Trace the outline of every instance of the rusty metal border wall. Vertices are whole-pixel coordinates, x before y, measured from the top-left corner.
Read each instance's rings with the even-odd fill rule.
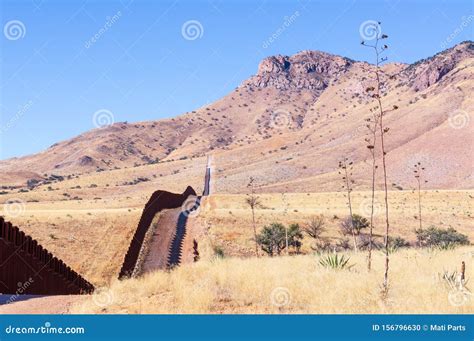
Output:
[[[145,206],[141,217],[127,252],[119,275],[119,279],[130,277],[135,267],[144,241],[145,235],[149,228],[156,214],[164,209],[169,209],[181,207],[186,200],[191,195],[196,195],[196,193],[192,187],[188,186],[185,191],[181,194],[170,193],[170,192],[159,190],[154,192]]]
[[[14,295],[26,294],[35,295],[54,295],[85,294],[94,292],[94,286],[69,267],[61,260],[55,257],[35,240],[31,237],[27,235],[17,227],[6,221],[0,216],[0,293]]]

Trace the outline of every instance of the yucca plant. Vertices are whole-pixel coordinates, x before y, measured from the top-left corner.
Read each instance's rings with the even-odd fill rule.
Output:
[[[326,268],[329,268],[337,270],[350,269],[354,266],[353,264],[349,264],[350,258],[343,255],[339,256],[336,252],[332,254],[328,254],[324,256],[320,257],[319,264]]]
[[[450,272],[445,270],[443,273],[438,273],[438,277],[439,281],[443,284],[448,291],[448,299],[451,304],[455,306],[459,306],[464,305],[469,303],[473,294],[466,286],[468,281],[465,277],[465,264],[466,263],[462,262],[462,266],[461,273],[457,271]]]
[[[466,279],[462,279],[462,278],[461,274],[456,271],[451,272],[446,270],[443,272],[438,274],[439,281],[445,285],[447,289],[452,289],[450,290],[461,288],[468,290],[466,286],[468,281]]]

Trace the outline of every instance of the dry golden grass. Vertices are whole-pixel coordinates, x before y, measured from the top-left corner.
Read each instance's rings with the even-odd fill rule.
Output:
[[[125,254],[140,217],[144,203],[156,188],[132,186],[136,189],[133,197],[120,199],[106,198],[99,200],[25,202],[23,211],[19,215],[11,217],[6,213],[7,219],[35,238],[45,247],[94,284],[98,286],[105,285],[117,277]],[[251,212],[245,202],[245,195],[234,195],[214,194],[204,200],[198,216],[192,219],[190,226],[198,235],[200,255],[212,254],[212,250],[204,250],[205,245],[221,247],[227,256],[254,256],[253,230],[251,226]],[[304,223],[314,214],[323,214],[327,218],[328,228],[324,235],[334,245],[340,238],[338,226],[341,218],[347,215],[346,200],[342,193],[290,193],[286,195],[287,208],[284,207],[281,194],[260,194],[261,200],[264,207],[256,212],[258,228],[275,221],[287,224],[295,222]],[[428,191],[423,193],[425,227],[433,224],[440,227],[452,227],[469,236],[470,240],[474,240],[472,197],[474,193],[471,189],[461,191]],[[416,195],[408,191],[390,192],[391,206],[392,235],[401,236],[409,240],[414,241],[414,229],[418,227],[418,220],[413,217],[417,214]],[[367,216],[363,211],[369,197],[370,192],[353,192],[354,212]],[[383,229],[381,210],[376,218],[375,234],[381,236]],[[306,236],[303,242],[303,252],[310,252],[311,241]],[[0,215],[5,214],[5,206],[0,205]],[[381,193],[377,193],[378,203],[382,200]],[[137,198],[142,198],[142,204],[139,204]]]
[[[259,194],[263,207],[256,210],[256,216],[258,229],[272,222],[281,222],[285,224],[296,223],[305,224],[313,215],[320,214],[325,216],[327,223],[327,230],[323,235],[333,244],[338,242],[341,237],[339,227],[341,219],[348,216],[347,200],[342,193],[330,192],[326,193],[286,193],[285,205],[281,194]],[[245,202],[246,195],[232,195],[216,194],[206,199],[199,216],[201,223],[209,228],[208,233],[213,243],[222,247],[226,254],[233,256],[254,255],[253,233],[251,219],[251,211]],[[473,201],[474,191],[470,190],[449,191],[445,190],[423,192],[423,209],[422,213],[424,228],[433,225],[442,228],[452,227],[460,232],[468,235],[470,240],[474,241],[474,220]],[[389,193],[390,205],[391,235],[400,236],[412,242],[416,240],[414,230],[419,227],[417,199],[417,194],[410,191],[393,191]],[[370,214],[370,192],[352,192],[353,212],[369,218]],[[374,233],[381,241],[384,229],[384,220],[383,192],[376,192],[375,226]],[[303,251],[308,251],[311,241],[306,237],[303,241]]]
[[[7,220],[20,227],[20,229],[37,240],[43,246],[95,285],[102,285],[117,277],[131,238],[136,228],[141,212],[141,208],[119,208],[107,209],[82,203],[85,207],[76,208],[68,207],[71,202],[58,202],[50,204],[50,209],[44,209],[41,204],[28,203],[22,215],[12,217],[6,214]]]
[[[126,313],[130,314],[157,313],[171,314],[178,313],[348,313],[444,313],[462,314],[474,313],[473,297],[467,293],[469,299],[462,305],[453,305],[448,298],[449,291],[437,275],[446,270],[453,271],[458,269],[462,260],[466,262],[467,278],[472,278],[474,249],[470,246],[449,251],[435,251],[411,249],[397,252],[391,255],[390,292],[386,301],[382,300],[380,290],[383,273],[383,253],[375,252],[373,272],[368,273],[366,269],[366,253],[348,254],[351,258],[350,263],[356,265],[350,270],[330,270],[318,265],[318,256],[312,255],[265,258],[211,260],[183,266],[171,272],[155,272],[141,278],[114,282],[110,287],[101,289],[86,301],[73,306],[71,313]]]

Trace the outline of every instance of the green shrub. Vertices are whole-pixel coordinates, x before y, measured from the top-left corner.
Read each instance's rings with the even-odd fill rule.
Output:
[[[296,252],[296,253],[300,253],[300,251],[302,244],[301,240],[303,239],[303,232],[299,224],[295,223],[290,225],[288,231],[288,245],[294,248]]]
[[[396,249],[409,247],[410,245],[410,243],[403,238],[399,236],[395,236],[397,237],[389,237],[388,241],[389,243],[389,247],[395,248]]]
[[[354,233],[355,235],[359,235],[362,229],[367,228],[370,224],[368,220],[364,217],[361,216],[357,214],[353,214],[352,217],[352,225],[350,216],[346,217],[341,223],[341,231],[343,235],[348,235],[352,234],[352,228],[354,229]]]
[[[214,254],[215,257],[221,259],[225,257],[225,255],[224,251],[222,247],[215,245],[217,246],[213,246],[213,250]]]
[[[285,228],[283,224],[279,223],[273,223],[268,226],[264,226],[263,230],[257,235],[257,242],[260,246],[264,252],[271,256],[277,254],[279,255],[286,245],[286,239]]]
[[[469,240],[467,236],[458,232],[454,228],[442,229],[432,226],[426,229],[416,229],[415,231],[419,245],[423,247],[435,247],[443,249],[450,249],[456,246],[461,245],[468,245],[470,244]]]

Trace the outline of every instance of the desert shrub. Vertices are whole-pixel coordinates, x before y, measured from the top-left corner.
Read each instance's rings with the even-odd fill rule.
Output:
[[[258,244],[264,252],[271,256],[277,254],[279,255],[284,248],[286,243],[285,234],[285,228],[283,224],[279,223],[272,223],[272,224],[265,226],[261,232],[257,235],[256,239]]]
[[[223,248],[220,246],[216,245],[214,246],[213,247],[213,252],[215,257],[221,259],[225,257],[225,254]]]
[[[317,242],[316,242],[310,247],[318,254],[327,253],[334,250],[335,249],[331,244],[329,241],[325,240]]]
[[[395,236],[397,237],[390,237],[388,238],[389,246],[390,247],[397,249],[401,248],[405,248],[410,246],[410,243],[403,238],[399,236]]]
[[[321,257],[319,260],[319,264],[326,268],[328,268],[338,270],[349,269],[353,267],[355,265],[349,264],[350,258],[343,255],[340,256],[336,253],[332,253]]]
[[[288,245],[294,248],[297,254],[298,253],[299,255],[301,249],[303,236],[303,232],[299,224],[295,223],[297,224],[292,224],[289,226],[288,233]]]
[[[340,223],[341,233],[344,235],[348,235],[352,234],[352,228],[354,229],[354,233],[355,235],[359,235],[362,229],[367,228],[370,224],[368,220],[364,217],[361,216],[357,214],[353,214],[352,217],[352,225],[351,222],[351,217],[349,216],[342,220],[341,225]]]
[[[351,244],[348,238],[342,238],[336,245],[336,250],[341,251],[351,250],[352,248]]]
[[[363,250],[368,250],[370,243],[372,243],[372,249],[382,249],[383,247],[383,243],[376,241],[373,237],[371,242],[370,239],[369,235],[365,235],[365,234],[359,236],[358,245],[358,249]]]
[[[304,232],[309,236],[314,239],[318,240],[323,232],[324,232],[326,224],[325,219],[323,215],[318,215],[313,217],[305,224],[304,228]]]
[[[469,240],[467,236],[458,232],[453,228],[443,229],[432,226],[426,229],[416,229],[415,231],[419,245],[423,247],[435,247],[443,249],[449,249],[459,245],[468,245],[470,244]]]

